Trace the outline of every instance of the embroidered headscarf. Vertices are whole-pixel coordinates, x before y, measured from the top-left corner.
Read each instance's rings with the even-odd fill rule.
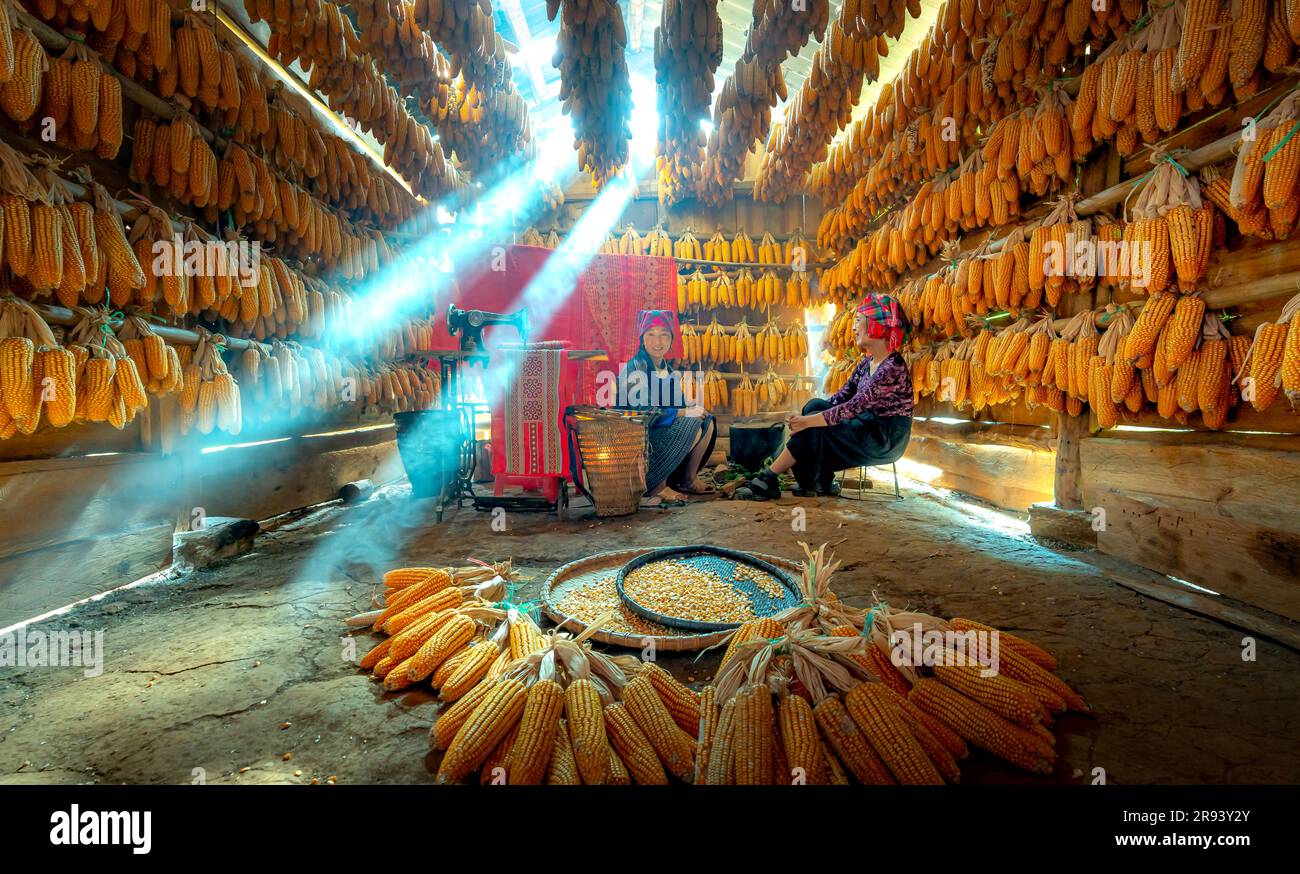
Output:
[[[857,313],[866,317],[868,325],[868,335],[874,339],[885,339],[891,352],[896,350],[902,345],[904,338],[904,320],[897,299],[889,295],[883,294],[869,293],[857,308]]]
[[[643,336],[652,327],[662,327],[668,330],[675,340],[677,333],[677,325],[676,314],[670,310],[647,310],[638,312],[637,327],[638,336]]]

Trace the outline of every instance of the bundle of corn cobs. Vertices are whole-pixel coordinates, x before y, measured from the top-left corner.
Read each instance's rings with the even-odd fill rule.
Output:
[[[1258,326],[1251,340],[1246,362],[1233,361],[1234,367],[1233,380],[1238,386],[1243,399],[1249,401],[1255,409],[1262,412],[1270,407],[1284,391],[1293,409],[1300,403],[1300,316],[1300,294],[1287,301],[1277,322],[1264,322]]]
[[[654,50],[659,118],[657,146],[660,198],[670,204],[694,195],[700,166],[703,162],[705,139],[699,123],[708,116],[714,89],[714,74],[723,57],[722,21],[717,11],[717,0],[704,0],[692,4],[676,0],[667,0],[662,6],[660,24],[656,30]]]
[[[887,35],[896,39],[901,35],[905,24],[905,10],[918,18],[921,11],[919,0],[888,0],[882,3],[844,3],[836,20],[831,24],[828,37],[813,56],[811,72],[793,99],[784,124],[774,124],[767,141],[767,149],[755,180],[754,195],[757,200],[780,202],[802,185],[804,177],[813,164],[825,159],[832,136],[847,125],[860,96],[863,82],[875,82],[879,76],[880,58],[888,55]]]
[[[1287,239],[1294,230],[1300,210],[1297,206],[1296,188],[1300,181],[1300,140],[1294,134],[1300,122],[1300,96],[1293,92],[1281,100],[1277,107],[1256,124],[1253,137],[1244,138],[1227,187],[1211,173],[1210,198],[1234,219],[1243,233],[1267,239]],[[1228,203],[1223,204],[1223,189],[1228,188]]]
[[[231,138],[247,145],[257,144],[285,179],[296,179],[320,199],[389,228],[414,219],[424,226],[429,219],[416,213],[414,200],[357,148],[326,128],[298,97],[277,88],[271,73],[221,28],[211,14],[188,12],[175,27],[166,0],[110,0],[84,4],[83,12],[70,14],[75,5],[59,0],[45,0],[31,5],[32,13],[58,30],[79,34],[84,42],[73,41],[63,59],[51,59],[44,81],[44,105],[38,118],[55,117],[57,130],[71,100],[75,122],[80,103],[83,119],[93,115],[83,108],[94,102],[83,72],[76,88],[68,89],[68,63],[88,47],[126,76],[147,86],[153,93],[202,119],[210,130],[228,131]],[[120,123],[121,90],[115,75],[99,77],[100,141],[80,130],[69,142],[59,130],[59,143],[108,155],[122,139],[115,129]],[[290,124],[272,117],[277,110],[290,114]]]
[[[730,200],[734,181],[741,177],[744,160],[758,141],[766,139],[770,128],[772,108],[789,97],[780,67],[788,55],[796,55],[814,33],[819,41],[823,39],[829,19],[829,3],[824,0],[815,0],[800,9],[776,0],[760,0],[754,4],[753,22],[747,34],[745,47],[732,73],[725,82],[714,109],[714,127],[709,137],[697,195],[707,203],[714,205]]]
[[[1035,89],[1040,82],[1056,77],[1060,67],[1095,51],[1110,36],[1123,34],[1144,10],[1139,0],[1105,4],[1101,10],[1084,0],[1057,3],[1044,0],[999,0],[989,6],[951,1],[944,4],[931,31],[909,58],[903,72],[881,90],[877,100],[831,149],[825,161],[813,167],[809,180],[828,206],[818,230],[819,243],[838,250],[867,231],[868,224],[884,208],[913,193],[923,181],[954,168],[982,134],[994,129],[996,122],[1015,111],[1040,102]],[[1043,98],[1051,107],[1039,121],[1062,118],[1063,103],[1060,89],[1049,88]]]
[[[761,358],[772,364],[801,361],[806,358],[808,350],[806,326],[797,323],[783,330],[776,322],[770,321],[753,330],[745,320],[735,326],[722,326],[715,318],[700,331],[697,325],[686,324],[682,325],[683,360],[689,362],[702,362],[752,364]]]
[[[1026,317],[995,333],[986,328],[963,340],[949,341],[910,355],[915,398],[933,396],[942,402],[977,410],[1022,398],[1031,409],[1041,405],[1056,412],[1081,413],[1086,403],[1096,412],[1100,426],[1107,429],[1152,407],[1159,416],[1187,425],[1190,415],[1199,412],[1207,429],[1222,429],[1231,410],[1245,399],[1261,411],[1271,405],[1283,387],[1283,346],[1290,332],[1287,323],[1262,325],[1255,335],[1260,357],[1253,356],[1251,338],[1230,335],[1219,318],[1207,312],[1200,295],[1158,292],[1139,305],[1109,305],[1101,315],[1088,310],[1066,321],[1059,331],[1050,316],[1032,320]],[[1299,340],[1290,360],[1300,362]],[[1106,326],[1104,334],[1097,333],[1097,320]],[[1300,378],[1300,365],[1296,365],[1292,378]]]
[[[274,3],[269,0],[245,0],[245,8],[252,21],[266,21],[272,31],[267,51],[283,63],[299,62],[309,75],[308,88],[326,94],[331,108],[352,118],[384,144],[384,162],[395,168],[422,196],[439,198],[458,185],[455,173],[428,129],[408,111],[403,101],[362,48],[350,18],[330,0],[290,0],[286,3]]]
[[[435,43],[447,52],[452,75],[462,77],[483,92],[495,90],[505,85],[510,79],[510,68],[505,43],[495,29],[492,5],[488,0],[473,2],[446,2],[442,0],[414,0],[412,11],[414,21],[422,24],[424,30]]]
[[[359,666],[372,671],[374,679],[382,681],[389,692],[428,680],[444,701],[454,701],[472,689],[499,662],[503,665],[511,656],[511,646],[520,648],[523,637],[509,635],[508,611],[493,606],[506,594],[506,584],[516,578],[508,561],[492,566],[474,565],[457,568],[401,568],[385,573],[382,606],[346,620],[349,626],[385,633],[387,637],[360,659]]]
[[[509,166],[511,156],[522,155],[533,161],[531,132],[526,104],[513,85],[504,43],[495,28],[491,5],[484,0],[476,4],[418,0],[411,7],[414,22],[424,22],[424,36],[449,53],[450,74],[456,78],[450,86],[439,80],[435,94],[427,94],[419,83],[412,83],[421,97],[429,101],[431,117],[438,127],[440,139],[447,144],[448,154],[454,151],[463,165],[478,176]],[[385,21],[389,17],[376,13],[376,20]],[[392,8],[394,0],[385,0]]]
[[[590,174],[593,185],[598,191],[628,163],[631,137],[630,123],[632,104],[630,81],[624,53],[627,35],[620,6],[611,0],[547,0],[548,20],[554,21],[557,14],[561,14],[561,26],[552,63],[561,73],[560,99],[565,113],[573,119],[579,171]]]
[[[702,692],[696,782],[715,784],[861,783],[873,784],[957,782],[969,743],[1024,770],[1049,774],[1057,761],[1050,727],[1057,712],[1087,709],[1082,699],[1054,675],[1055,659],[1033,644],[975,622],[896,611],[881,603],[867,613],[844,605],[829,588],[837,564],[805,546],[807,556],[802,583],[806,602],[779,615],[745,623],[732,638],[712,686]],[[998,649],[968,645],[997,638]]]
[[[371,414],[400,412],[432,408],[438,403],[441,387],[439,376],[414,363],[404,362],[371,363],[361,362],[318,349],[276,340],[268,346],[256,345],[244,350],[241,359],[241,385],[243,389],[246,417],[267,421],[293,419],[309,411],[329,412],[341,406],[352,406]]]
[[[145,283],[144,272],[127,240],[122,221],[107,191],[97,184],[90,183],[93,204],[75,201],[68,186],[54,172],[55,162],[21,157],[6,145],[0,143],[0,212],[4,227],[4,263],[13,277],[11,289],[25,298],[34,299],[52,295],[67,306],[82,300],[92,303],[102,300],[106,289],[115,303],[129,301],[134,291]],[[25,166],[29,162],[37,165],[36,175]]]
[[[865,785],[957,782],[970,744],[1029,772],[1050,774],[1057,763],[1051,726],[1059,712],[1087,709],[1082,699],[1054,674],[1056,660],[1032,643],[973,621],[896,611],[881,603],[869,612],[843,605],[828,587],[837,565],[825,557],[824,548],[809,553],[803,576],[806,602],[779,615],[745,623],[733,634],[713,683],[696,693],[656,665],[625,656],[607,657],[585,643],[604,617],[575,638],[559,632],[542,634],[528,617],[510,608],[477,607],[484,615],[466,616],[454,571],[423,568],[389,572],[388,608],[349,621],[378,621],[397,631],[361,661],[388,676],[431,677],[445,704],[430,732],[430,746],[444,751],[436,782],[459,782],[476,773],[484,784],[664,784],[674,780],[698,784],[775,785],[858,782]],[[418,594],[400,594],[413,585]]]
[[[61,56],[49,58],[31,30],[20,26],[12,30],[10,54],[13,72],[0,88],[0,108],[24,131],[39,125],[42,139],[68,149],[95,152],[99,157],[111,160],[116,156],[123,140],[123,107],[120,81],[102,63],[98,55],[83,43],[72,42]]]
[[[155,382],[151,371],[139,372],[137,363],[107,327],[110,315],[105,311],[78,310],[81,319],[66,345],[58,341],[48,326],[27,303],[15,300],[0,302],[0,440],[12,437],[15,433],[32,434],[44,419],[51,427],[64,427],[75,422],[108,422],[120,430],[148,404],[145,379],[157,394],[178,390],[180,377],[175,355],[159,344],[150,348],[150,356],[164,380]]]
[[[823,382],[823,392],[830,397],[836,394],[847,382],[853,371],[860,364],[861,358],[855,351],[847,354],[843,353],[837,354],[831,361],[825,378]]]
[[[199,329],[200,338],[196,347],[184,347],[180,353],[184,382],[179,398],[178,409],[178,431],[185,436],[195,429],[199,434],[208,435],[216,428],[233,435],[240,434],[243,426],[242,401],[238,383],[228,369],[222,356],[226,338]],[[170,413],[169,405],[163,405],[164,417]]]

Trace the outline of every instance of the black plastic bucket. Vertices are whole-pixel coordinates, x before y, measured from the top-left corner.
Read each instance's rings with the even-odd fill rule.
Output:
[[[399,453],[415,497],[423,498],[440,496],[444,489],[454,483],[459,473],[463,440],[461,416],[458,411],[436,410],[397,412],[394,417]]]
[[[728,457],[731,462],[749,471],[759,471],[767,458],[775,456],[779,452],[784,434],[784,425],[780,423],[760,426],[732,424],[730,431],[730,437]]]

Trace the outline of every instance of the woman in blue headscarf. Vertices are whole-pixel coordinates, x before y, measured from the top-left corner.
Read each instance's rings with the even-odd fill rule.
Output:
[[[640,311],[638,318],[639,349],[620,374],[620,405],[636,409],[657,409],[659,413],[648,429],[647,506],[668,503],[679,506],[685,503],[684,495],[707,495],[713,490],[698,482],[696,476],[712,452],[716,436],[715,420],[698,404],[688,404],[680,372],[667,357],[677,335],[677,314],[668,310]]]

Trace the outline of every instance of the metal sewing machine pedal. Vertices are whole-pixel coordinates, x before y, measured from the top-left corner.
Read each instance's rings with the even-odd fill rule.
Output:
[[[468,472],[460,477],[459,488],[455,495],[458,507],[462,498],[470,498],[476,510],[491,511],[498,508],[514,511],[553,511],[562,519],[568,504],[567,485],[561,482],[554,501],[543,497],[476,494],[472,486],[474,466],[477,458],[477,439],[474,426],[476,413],[482,408],[491,412],[491,405],[480,401],[466,402],[462,392],[455,392],[454,396],[461,407],[467,411],[468,432],[467,451],[469,462]],[[463,310],[451,304],[446,312],[449,335],[459,336],[460,350],[466,362],[483,365],[486,371],[489,358],[482,334],[484,328],[492,326],[512,326],[519,333],[521,343],[526,345],[529,329],[528,311],[522,309],[510,314],[495,313],[479,310]]]
[[[436,521],[441,523],[446,508],[470,499],[479,510],[481,498],[475,494],[472,484],[475,472],[477,455],[476,419],[479,412],[490,412],[490,405],[483,399],[471,399],[461,378],[461,364],[480,365],[486,372],[490,359],[482,334],[484,328],[497,325],[514,327],[525,341],[529,322],[525,310],[504,314],[475,310],[464,310],[450,304],[447,313],[448,333],[459,338],[459,350],[425,350],[414,353],[430,367],[437,361],[442,386],[438,409],[395,414],[399,451],[416,497],[434,497]]]

